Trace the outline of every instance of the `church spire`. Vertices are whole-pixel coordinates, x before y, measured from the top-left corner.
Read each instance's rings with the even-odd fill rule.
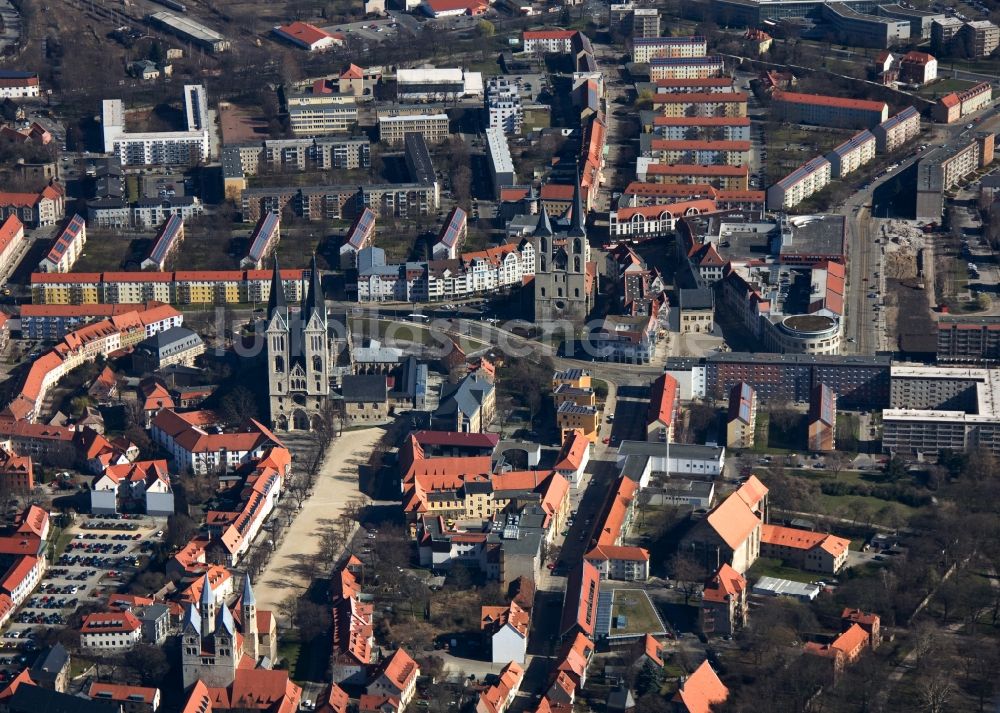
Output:
[[[586,222],[583,205],[580,187],[581,179],[579,171],[579,165],[577,167],[571,215],[571,222],[568,234],[571,237],[586,237],[585,222]]]
[[[553,231],[551,221],[547,210],[543,202],[542,208],[534,234],[538,236],[553,236]]]
[[[306,304],[306,320],[310,320],[313,314],[318,314],[321,319],[325,318],[326,312],[325,298],[323,293],[321,276],[318,267],[316,256],[314,253],[311,263],[311,275]]]
[[[280,276],[279,264],[276,253],[273,260],[273,268],[267,314],[269,320],[273,317],[276,311],[280,311],[287,314],[287,304],[284,290],[284,286]]]
[[[255,596],[253,592],[249,572],[244,574],[241,599],[244,607],[251,605],[256,605]]]

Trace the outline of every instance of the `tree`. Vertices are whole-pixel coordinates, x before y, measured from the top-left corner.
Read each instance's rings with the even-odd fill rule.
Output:
[[[220,406],[220,411],[226,425],[233,427],[241,424],[250,419],[256,419],[258,416],[257,403],[253,393],[250,389],[243,385],[239,385],[222,398]]]
[[[491,38],[496,34],[496,29],[494,24],[487,20],[480,20],[477,25],[477,30],[482,37]]]
[[[686,607],[689,603],[690,599],[701,587],[707,575],[705,568],[693,558],[680,554],[675,554],[669,562],[669,568],[676,583],[677,588],[684,594]]]
[[[182,513],[177,513],[168,517],[165,541],[170,548],[178,548],[182,547],[190,541],[198,531],[198,527],[194,521],[188,516]]]
[[[156,687],[162,684],[170,669],[170,664],[166,654],[161,647],[145,644],[139,644],[130,651],[126,659],[127,664],[132,668],[143,686],[151,686]]]
[[[646,660],[644,664],[637,674],[634,686],[635,694],[640,697],[645,695],[650,692],[657,692],[663,684],[663,668],[658,666],[654,665],[652,661]]]
[[[832,473],[835,479],[839,476],[840,472],[844,470],[850,463],[850,457],[846,454],[840,451],[835,451],[825,456],[826,469]]]
[[[926,713],[943,713],[950,708],[949,704],[955,692],[955,685],[949,672],[935,669],[923,675],[917,684],[917,692],[919,697],[920,709]]]

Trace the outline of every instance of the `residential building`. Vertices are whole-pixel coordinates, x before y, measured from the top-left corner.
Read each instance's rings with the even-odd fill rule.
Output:
[[[931,55],[923,52],[910,51],[899,60],[899,73],[900,81],[907,83],[921,85],[931,82],[937,78],[937,59]]]
[[[745,117],[747,113],[747,94],[742,91],[731,91],[709,92],[691,91],[687,92],[664,92],[654,94],[651,101],[654,110],[666,117]],[[708,81],[706,80],[672,80],[676,81]]]
[[[501,129],[506,135],[519,135],[522,129],[524,114],[518,85],[507,78],[502,76],[490,77],[486,87],[486,107],[489,127]]]
[[[748,598],[749,587],[746,579],[725,562],[705,583],[699,611],[699,629],[706,635],[732,635],[745,626],[748,620],[749,609]]]
[[[523,51],[536,54],[547,53],[569,54],[572,50],[572,38],[577,32],[573,30],[540,30],[538,31],[526,31],[522,32]]]
[[[642,134],[640,138],[640,151],[642,155],[664,163],[691,164],[720,164],[737,166],[748,163],[751,142],[747,141],[681,140],[669,140],[656,138],[654,134]]]
[[[80,630],[81,646],[85,649],[95,654],[99,654],[103,652],[114,653],[128,651],[135,647],[141,640],[141,626],[138,620],[130,611],[109,613],[93,613],[84,617]]]
[[[86,242],[86,224],[83,218],[78,214],[74,214],[67,225],[57,236],[50,250],[40,262],[37,269],[41,272],[69,272],[80,255]],[[1,253],[0,253],[0,262],[4,261]],[[0,235],[4,230],[0,228]]]
[[[673,430],[679,404],[678,393],[678,381],[668,374],[662,374],[653,383],[650,390],[650,402],[646,428],[646,441],[660,443],[672,442],[674,434]]]
[[[773,42],[773,38],[766,32],[757,28],[748,28],[743,38],[746,45],[752,50],[753,54],[760,56],[766,54],[769,50]]]
[[[250,236],[250,246],[247,254],[240,262],[240,268],[260,270],[264,267],[264,260],[272,254],[280,240],[280,214],[270,211],[259,220]]]
[[[467,235],[467,215],[464,210],[456,206],[447,216],[436,241],[432,246],[432,255],[435,260],[454,259],[458,256],[458,250],[464,242]]]
[[[417,133],[422,135],[428,143],[439,143],[449,137],[449,118],[445,112],[424,108],[418,108],[408,109],[400,107],[396,107],[390,110],[379,111],[377,116],[380,141],[392,144],[402,143],[406,134],[411,133]]]
[[[584,555],[585,560],[596,568],[602,578],[616,580],[645,582],[649,576],[649,551],[643,548],[630,546],[610,545],[597,545]]]
[[[54,225],[63,219],[65,208],[65,193],[62,187],[56,183],[50,183],[37,193],[22,193],[0,192],[0,218],[5,220],[12,216],[16,217],[24,227],[32,229]]]
[[[194,366],[196,358],[205,352],[205,345],[200,336],[192,330],[178,326],[156,333],[137,344],[132,356],[134,368],[141,373],[149,373],[176,364],[187,366]]]
[[[215,424],[216,419],[210,412],[198,411],[178,413],[165,408],[153,419],[150,432],[152,440],[166,449],[177,468],[190,467],[194,473],[205,474],[222,469],[237,470],[242,466],[266,459],[267,454],[274,448],[282,450],[281,443],[268,429],[258,422],[252,420],[248,430],[232,433],[209,432],[207,427]],[[278,479],[286,475],[281,472]]]
[[[940,220],[944,207],[943,200],[944,192],[956,186],[959,181],[979,168],[992,162],[994,150],[994,135],[990,133],[977,134],[969,143],[961,142],[956,146],[940,147],[925,152],[917,165],[916,196],[916,218],[924,220]]]
[[[139,264],[144,270],[154,268],[158,271],[163,271],[167,262],[178,249],[184,238],[184,221],[180,216],[172,215],[166,219],[158,231],[153,241],[148,256]]]
[[[724,59],[720,56],[703,56],[699,57],[657,57],[650,60],[650,78],[654,81],[665,79],[685,79],[715,77],[720,76],[724,70]]]
[[[481,614],[481,629],[491,652],[491,661],[495,663],[516,662],[520,664],[525,663],[527,642],[531,613],[512,601],[508,606],[483,606]]]
[[[398,701],[397,710],[402,711],[411,701],[416,691],[416,683],[420,673],[420,669],[416,662],[402,649],[397,649],[381,663],[373,678],[366,686],[366,694],[388,696]]]
[[[727,448],[748,449],[754,446],[756,420],[757,416],[757,395],[753,387],[744,382],[739,382],[733,386],[730,392],[727,420],[727,435],[726,444]]]
[[[443,384],[439,406],[433,415],[434,422],[440,424],[439,429],[459,432],[478,433],[484,432],[494,419],[496,394],[493,384],[476,374],[469,374],[456,385]]]
[[[992,54],[1000,44],[1000,27],[988,20],[974,20],[965,22],[957,34],[957,38],[969,51],[969,55],[976,58],[986,57]]]
[[[476,713],[506,713],[519,691],[524,675],[524,670],[515,660],[511,660],[501,671],[495,683],[481,692],[476,707]]]
[[[504,131],[498,128],[491,127],[486,129],[487,149],[491,181],[494,188],[495,195],[499,197],[503,188],[517,184],[517,178],[507,139]]]
[[[831,96],[796,93],[775,89],[771,96],[772,106],[779,120],[797,123],[804,123],[843,128],[870,129],[888,118],[888,106],[885,102],[842,98]]]
[[[462,15],[475,16],[485,13],[489,7],[484,0],[422,0],[420,6],[426,15],[433,18],[453,17]]]
[[[19,218],[13,214],[9,214],[0,225],[0,271],[7,275],[10,270],[16,266],[16,261],[20,259],[26,244],[25,239],[24,226]]]
[[[360,251],[372,245],[375,236],[376,220],[375,213],[366,206],[357,216],[346,234],[346,239],[339,252],[340,268],[344,270],[358,267],[358,255]]]
[[[632,11],[631,22],[632,36],[635,38],[654,38],[660,36],[660,23],[659,10],[656,8],[634,8]]]
[[[1000,319],[993,317],[971,317],[948,315],[940,315],[937,324],[937,362],[956,361],[1000,361]]]
[[[794,207],[813,194],[821,190],[829,184],[832,174],[832,165],[828,159],[821,157],[817,157],[810,160],[767,189],[767,207],[772,210],[780,210]]]
[[[842,178],[874,159],[876,152],[876,139],[873,133],[866,129],[859,132],[844,142],[835,147],[826,157],[830,164],[832,178]]]
[[[636,172],[639,181],[657,183],[710,185],[721,190],[749,190],[749,166],[674,164],[663,164],[650,159],[638,157]]]
[[[122,166],[162,164],[175,165],[191,165],[210,160],[211,154],[207,91],[203,85],[185,85],[183,89],[187,127],[185,131],[175,132],[125,132],[125,112],[121,99],[104,99],[102,106],[102,128],[105,153],[117,154]],[[154,13],[151,18],[170,13]]]
[[[845,632],[841,634],[830,644],[821,644],[814,642],[807,642],[803,648],[805,654],[831,659],[834,675],[841,673],[843,669],[855,663],[869,646],[871,638],[868,632],[858,624],[852,624]]]
[[[704,37],[694,36],[676,36],[674,37],[633,37],[632,43],[633,49],[633,61],[637,63],[649,63],[652,59],[666,57],[671,58],[686,57],[684,58],[703,57],[707,54],[707,42]]]
[[[940,97],[932,110],[934,120],[943,123],[953,123],[989,105],[992,101],[992,85],[988,82],[983,82],[961,92],[953,92]]]
[[[556,412],[556,424],[561,434],[561,438],[565,439],[568,433],[575,431],[580,431],[584,437],[595,443],[599,435],[600,411],[596,406],[581,406],[569,401],[561,403]]]
[[[161,198],[141,198],[129,208],[131,225],[139,229],[149,229],[159,225],[172,216],[187,219],[201,215],[205,207],[197,197],[191,196],[176,196]]]
[[[94,700],[102,700],[113,701],[120,704],[122,708],[122,713],[155,713],[160,707],[160,690],[156,688],[133,686],[121,684],[93,681],[87,692],[88,697]]]
[[[111,701],[90,700],[85,698],[32,685],[26,669],[12,681],[8,689],[10,693],[3,701],[4,708],[7,713],[36,713],[40,711],[75,713],[121,713],[122,709],[121,704]]]
[[[821,384],[814,387],[810,400],[810,406],[808,416],[808,434],[809,450],[817,452],[830,452],[835,450],[836,427],[837,423],[836,395],[826,384]]]
[[[750,121],[748,117],[710,116],[697,117],[667,116],[657,113],[650,112],[650,121],[646,130],[668,140],[707,140],[746,141],[750,139]]]
[[[0,99],[33,99],[40,97],[40,85],[38,75],[34,72],[11,70],[2,70],[0,74]]]
[[[920,135],[920,114],[915,107],[910,106],[876,126],[871,132],[875,135],[877,150],[882,153],[888,153],[894,151],[909,141]]]
[[[141,512],[153,516],[168,517],[174,514],[174,500],[166,460],[142,461],[109,466],[93,482],[90,493],[91,511],[96,514],[115,514],[121,512]]]
[[[711,713],[711,709],[718,704],[724,703],[728,697],[729,691],[721,681],[707,659],[689,676],[683,681],[673,699],[676,709],[681,713]]]
[[[788,565],[804,570],[833,575],[837,574],[847,562],[850,541],[830,534],[768,524],[763,524],[761,534],[760,557],[779,559]]]
[[[562,617],[559,627],[560,638],[564,640],[575,638],[578,633],[588,638],[593,636],[596,623],[600,584],[600,574],[592,564],[584,560],[578,565],[571,569],[567,579],[562,612]]]
[[[956,39],[964,24],[959,18],[952,16],[942,16],[932,20],[931,35],[931,45],[934,50],[940,52],[950,49],[949,45]]]
[[[591,443],[581,432],[574,431],[566,434],[563,440],[563,444],[553,469],[561,475],[570,483],[575,485],[580,482],[590,459]]]

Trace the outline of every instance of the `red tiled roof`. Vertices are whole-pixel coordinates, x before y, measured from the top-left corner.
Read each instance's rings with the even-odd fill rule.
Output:
[[[306,44],[311,45],[331,36],[326,32],[308,23],[297,21],[288,25],[275,27],[275,31],[282,35],[299,41]]]
[[[729,692],[706,659],[683,683],[673,700],[681,704],[688,713],[711,713],[713,706],[726,700]]]
[[[818,546],[833,556],[838,556],[849,548],[849,540],[828,534],[769,524],[763,524],[761,534],[761,544],[766,544],[804,550],[809,550]]]
[[[727,601],[729,597],[739,596],[741,592],[745,591],[747,584],[746,579],[732,568],[729,564],[723,563],[717,572],[706,583],[703,594],[703,601],[723,603]]]
[[[124,702],[141,702],[151,706],[157,697],[158,689],[138,686],[134,686],[94,681],[91,685],[87,695],[92,699],[100,699]]]
[[[713,529],[731,549],[736,550],[743,544],[753,531],[761,525],[761,521],[735,492],[709,513],[706,520]]]
[[[790,92],[776,89],[772,94],[772,100],[791,103],[806,104],[836,108],[842,108],[875,111],[881,111],[887,107],[886,102],[854,99],[831,96]]]

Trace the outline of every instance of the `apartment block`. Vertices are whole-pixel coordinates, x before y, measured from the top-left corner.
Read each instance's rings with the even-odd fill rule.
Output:
[[[644,128],[662,138],[670,140],[692,140],[699,139],[733,141],[750,141],[750,120],[746,117],[670,117],[659,115],[653,116],[651,111],[650,121]]]
[[[1000,27],[987,20],[978,20],[965,23],[958,33],[958,39],[964,43],[966,47],[970,49],[973,56],[977,58],[989,56],[1000,44]]]
[[[521,133],[523,121],[523,109],[518,86],[507,77],[498,76],[490,79],[487,84],[486,91],[486,107],[488,115],[488,124],[490,128],[497,128],[509,135],[517,135]]]
[[[988,82],[982,82],[962,92],[953,92],[939,98],[932,110],[932,115],[935,120],[942,123],[953,123],[968,115],[989,105],[992,100],[992,85]]]
[[[434,112],[426,110],[401,110],[397,108],[386,112],[378,112],[378,119],[379,137],[381,141],[392,144],[402,144],[407,133],[420,133],[428,143],[438,143],[446,139],[449,134],[449,122],[447,114],[443,112]]]
[[[105,153],[116,153],[122,165],[189,165],[209,160],[211,153],[207,91],[203,85],[184,85],[183,92],[187,130],[178,132],[125,132],[125,109],[120,99],[105,99],[102,104],[102,128]]]
[[[663,57],[650,60],[650,78],[654,81],[662,79],[688,79],[714,77],[720,76],[724,70],[724,59],[720,56],[706,56],[702,57]]]
[[[867,130],[862,130],[843,143],[834,148],[826,157],[831,167],[831,177],[836,178],[841,178],[856,170],[873,159],[876,154],[876,139],[873,133]]]
[[[730,391],[726,430],[727,448],[752,448],[754,444],[757,412],[757,398],[756,391],[748,384],[744,382],[738,382]]]
[[[772,94],[772,106],[775,116],[781,120],[796,123],[803,123],[842,128],[869,129],[888,119],[888,106],[885,102],[851,99],[822,95],[815,95],[789,92],[775,89]]]
[[[985,164],[992,162],[994,151],[994,134],[980,134],[967,144],[953,148],[938,147],[924,154],[917,166],[916,203],[916,218],[938,220],[943,212],[943,193],[956,185],[964,177]]]
[[[693,36],[685,37],[633,37],[633,61],[637,63],[647,63],[656,58],[704,57],[707,52],[707,40],[703,37]]]
[[[523,51],[529,53],[552,53],[567,54],[572,51],[572,38],[577,32],[573,30],[541,30],[539,31],[526,31],[522,32]]]
[[[745,117],[747,113],[747,94],[743,92],[711,92],[657,93],[652,98],[653,109],[666,117]]]
[[[836,424],[837,417],[836,394],[826,384],[818,384],[812,390],[807,418],[808,440],[809,450],[816,452],[830,452],[835,450]]]
[[[779,210],[793,207],[828,185],[831,179],[832,169],[830,161],[822,157],[815,157],[767,189],[767,208],[774,210]]]
[[[749,163],[750,141],[675,140],[657,139],[649,134],[642,134],[640,138],[640,154],[663,163],[698,164],[721,164],[737,166]]]
[[[659,10],[655,8],[635,8],[632,13],[632,36],[636,38],[654,38],[659,36],[660,32],[660,21]]]
[[[911,106],[876,126],[872,131],[876,139],[876,147],[879,152],[886,153],[893,151],[919,135],[920,131],[920,115],[916,108]]]
[[[38,265],[38,270],[42,272],[69,272],[79,257],[87,240],[86,231],[86,223],[80,215],[75,214],[66,226],[59,234],[48,252]]]
[[[1000,317],[959,317],[948,315],[942,315],[937,322],[937,361],[1000,361]]]
[[[640,156],[637,160],[637,177],[639,181],[646,182],[672,184],[706,184],[720,189],[731,190],[748,190],[749,166],[674,164],[662,164]]]

